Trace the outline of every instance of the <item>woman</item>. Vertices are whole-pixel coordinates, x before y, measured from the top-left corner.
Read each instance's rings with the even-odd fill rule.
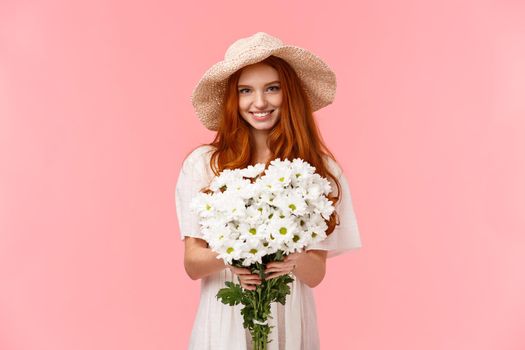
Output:
[[[318,173],[331,181],[333,191],[329,197],[335,204],[336,210],[328,222],[327,239],[310,247],[305,251],[288,255],[284,261],[269,263],[265,271],[268,279],[291,273],[295,276],[285,305],[273,303],[269,349],[312,350],[320,348],[317,326],[315,304],[312,289],[321,282],[325,274],[326,258],[361,246],[360,239],[347,180],[330,152],[323,143],[312,113],[334,101],[336,83],[334,74],[325,63],[307,50],[283,44],[280,40],[261,31],[249,37],[239,39],[228,48],[224,60],[214,65],[206,72],[193,91],[192,102],[201,121],[209,130],[218,131],[213,142],[198,147],[184,160],[176,188],[176,205],[181,233],[185,246],[184,265],[189,278],[201,280],[201,297],[189,345],[189,349],[238,350],[251,349],[251,336],[242,326],[241,305],[231,306],[222,304],[216,297],[217,291],[224,286],[225,281],[239,282],[243,288],[254,290],[261,280],[247,269],[225,265],[201,238],[197,215],[190,212],[189,203],[196,193],[209,185],[212,178],[224,169],[242,168],[258,163],[268,164],[274,158],[291,159],[299,157],[313,165]]]

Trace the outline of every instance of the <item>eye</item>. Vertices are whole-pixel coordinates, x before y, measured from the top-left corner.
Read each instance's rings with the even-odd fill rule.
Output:
[[[278,91],[280,88],[280,86],[271,86],[267,89],[274,89],[272,90],[270,91]]]
[[[241,88],[243,89],[239,89],[239,93],[241,93],[242,94],[244,90],[248,90],[249,92],[249,89],[247,88]]]

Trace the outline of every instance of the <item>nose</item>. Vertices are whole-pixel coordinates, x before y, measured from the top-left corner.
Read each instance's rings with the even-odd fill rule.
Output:
[[[264,93],[265,92],[259,92],[255,94],[255,97],[254,106],[259,109],[263,109],[267,104],[266,97]]]

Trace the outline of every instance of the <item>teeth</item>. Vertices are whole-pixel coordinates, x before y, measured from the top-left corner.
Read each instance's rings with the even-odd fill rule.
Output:
[[[259,117],[263,117],[271,113],[269,112],[265,112],[267,113],[254,113],[253,112],[254,116]]]

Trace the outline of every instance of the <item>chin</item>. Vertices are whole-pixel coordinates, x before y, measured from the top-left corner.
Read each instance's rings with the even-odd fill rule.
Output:
[[[268,131],[272,129],[276,124],[276,122],[271,122],[273,123],[269,123],[262,125],[252,125],[253,128],[259,130],[268,130]]]

